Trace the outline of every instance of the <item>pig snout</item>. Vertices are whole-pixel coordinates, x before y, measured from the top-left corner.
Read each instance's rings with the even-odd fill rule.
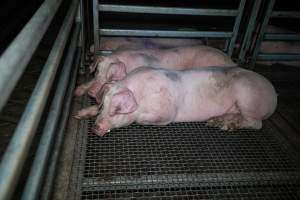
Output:
[[[92,130],[96,135],[103,136],[107,133],[110,132],[110,127],[109,123],[105,121],[102,119],[98,120],[97,120],[95,128],[92,129]]]
[[[105,130],[98,127],[95,128],[94,129],[93,127],[92,132],[99,136],[103,136],[107,133],[111,131],[109,130]]]

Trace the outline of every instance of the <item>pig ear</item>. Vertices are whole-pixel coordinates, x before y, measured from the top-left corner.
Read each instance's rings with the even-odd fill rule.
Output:
[[[100,62],[102,62],[104,58],[101,56],[97,58],[96,59],[89,67],[90,69],[90,73],[94,72]]]
[[[137,103],[133,94],[130,90],[127,89],[127,90],[119,92],[120,93],[115,94],[112,98],[110,110],[110,116],[112,116],[116,114],[126,114],[134,112],[137,108]]]
[[[102,101],[103,97],[109,90],[111,86],[112,85],[107,83],[105,84],[104,84],[100,90],[96,95],[96,100],[99,105]]]
[[[111,63],[108,70],[107,75],[107,79],[110,83],[110,81],[115,81],[122,80],[126,75],[126,71],[125,64],[122,62],[114,62],[116,63]]]

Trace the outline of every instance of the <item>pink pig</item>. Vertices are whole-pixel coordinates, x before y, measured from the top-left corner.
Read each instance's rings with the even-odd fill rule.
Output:
[[[202,45],[203,43],[202,39],[189,39],[167,38],[148,38],[126,37],[101,37],[100,42],[100,47],[98,47],[102,50],[117,50],[121,48],[153,48],[170,48],[186,46],[197,45]],[[94,51],[94,45],[92,45],[90,49],[93,54]]]
[[[218,66],[233,66],[235,64],[226,54],[219,50],[208,46],[191,46],[187,47],[182,47],[167,49],[149,49],[127,50],[118,51],[109,56],[100,56],[92,66],[91,64],[91,71],[96,70],[96,77],[91,81],[78,87],[75,92],[75,96],[80,96],[88,91],[90,96],[95,97],[104,84],[108,82],[122,80],[126,75],[126,74],[135,69],[142,66],[152,66],[156,68],[176,69],[177,70],[187,69],[195,67]]]
[[[101,91],[104,95],[102,105],[86,108],[96,111],[93,113],[100,113],[97,118],[95,132],[101,136],[110,131],[111,129],[126,126],[134,122],[141,124],[164,125],[174,122],[208,121],[208,125],[219,127],[223,130],[245,128],[260,129],[262,126],[262,121],[270,116],[275,110],[277,103],[277,95],[271,83],[262,76],[254,72],[237,67],[229,67],[225,68],[215,67],[210,67],[199,69],[192,69],[179,71],[166,69],[160,69],[149,67],[141,67],[128,74],[126,78],[113,84],[106,84]],[[77,116],[79,118],[90,117],[81,111]]]

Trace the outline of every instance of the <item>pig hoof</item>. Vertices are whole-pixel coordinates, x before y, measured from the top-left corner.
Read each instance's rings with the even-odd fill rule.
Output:
[[[74,118],[79,120],[83,118],[79,115],[77,114],[76,114],[72,116],[74,117]]]
[[[79,112],[78,112],[72,116],[74,117],[74,118],[79,120],[84,119],[86,118]]]
[[[84,90],[83,90],[80,88],[76,88],[74,92],[74,96],[77,96],[78,97],[83,95],[84,94]]]
[[[219,128],[222,130],[227,131],[231,131],[229,132],[236,130],[234,129],[238,129],[237,128],[236,124],[232,123],[228,124],[223,124],[223,126]]]

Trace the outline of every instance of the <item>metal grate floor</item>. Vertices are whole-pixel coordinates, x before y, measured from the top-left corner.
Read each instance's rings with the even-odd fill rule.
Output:
[[[78,151],[74,167],[74,183],[72,187],[73,198],[88,199],[124,199],[128,198],[145,199],[195,199],[208,198],[239,199],[243,198],[260,199],[300,199],[300,159],[299,155],[267,120],[260,131],[244,130],[226,132],[213,128],[206,127],[204,123],[176,123],[165,126],[143,126],[134,124],[128,127],[113,130],[104,137],[99,137],[91,132],[94,120],[81,121],[81,135],[78,140]],[[90,99],[87,104],[92,104]]]
[[[83,192],[81,196],[83,200],[102,199],[143,199],[141,200],[149,199],[153,200],[157,199],[224,199],[238,199],[236,200],[245,199],[259,199],[264,200],[268,199],[272,200],[277,199],[297,199],[297,195],[293,195],[298,193],[298,200],[299,198],[300,185],[298,184],[294,185],[290,184],[284,185],[270,185],[266,186],[262,185],[248,186],[231,186],[211,187],[207,187],[199,188],[201,187],[191,188],[170,188],[150,189],[134,190],[112,191],[87,191]]]

